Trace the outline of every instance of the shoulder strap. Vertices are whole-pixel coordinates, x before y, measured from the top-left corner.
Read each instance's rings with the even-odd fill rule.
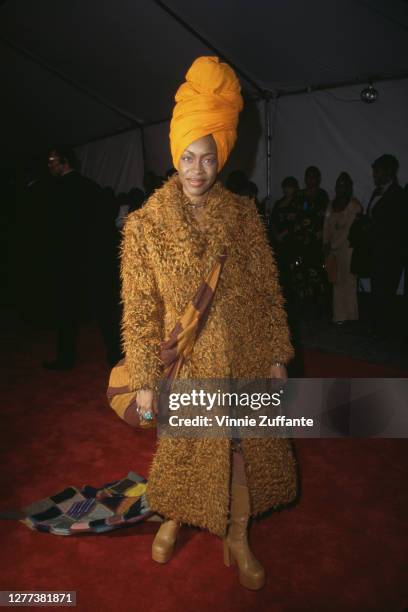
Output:
[[[202,331],[209,314],[211,305],[217,288],[227,255],[223,254],[217,258],[208,274],[203,278],[193,298],[187,305],[185,310],[172,330],[167,340],[162,343],[161,350],[161,359],[165,368],[165,377],[170,381],[176,378],[186,357],[191,353],[195,342]]]

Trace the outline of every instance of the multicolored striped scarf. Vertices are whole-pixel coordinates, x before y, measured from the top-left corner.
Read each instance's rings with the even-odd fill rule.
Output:
[[[205,325],[226,258],[226,254],[218,257],[208,274],[202,280],[194,297],[187,305],[183,313],[172,330],[168,338],[162,342],[160,357],[164,367],[163,377],[167,382],[166,388],[170,389],[173,380],[178,376],[182,366],[186,359],[191,353],[195,343]],[[133,426],[139,426],[145,428],[155,426],[155,422],[140,421],[137,414],[136,391],[131,391],[129,387],[129,378],[125,360],[121,360],[111,371],[107,393],[109,403],[118,416]]]

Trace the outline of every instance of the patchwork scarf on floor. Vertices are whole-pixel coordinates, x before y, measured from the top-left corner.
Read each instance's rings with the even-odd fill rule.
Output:
[[[66,536],[84,533],[102,533],[137,523],[146,520],[160,520],[158,516],[152,513],[148,506],[145,495],[147,480],[133,472],[129,472],[127,476],[117,481],[111,482],[97,488],[86,484],[80,489],[70,486],[55,494],[35,502],[21,510],[0,513],[0,519],[15,519],[19,520],[33,530]]]

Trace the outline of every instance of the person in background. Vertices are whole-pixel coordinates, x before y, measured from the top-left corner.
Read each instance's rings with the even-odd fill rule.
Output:
[[[333,288],[332,305],[332,319],[334,323],[341,325],[348,321],[358,321],[357,284],[357,278],[350,270],[352,251],[348,238],[350,228],[356,216],[362,211],[362,207],[358,200],[353,197],[353,182],[348,173],[342,172],[337,179],[335,189],[336,196],[330,204],[327,210],[323,231],[324,254],[328,276]]]
[[[145,199],[147,199],[153,194],[156,189],[158,189],[163,185],[164,179],[151,170],[147,170],[144,174],[143,180],[143,184],[145,195]]]
[[[128,192],[128,196],[130,205],[129,212],[132,212],[141,208],[142,207],[145,200],[145,195],[142,189],[138,188],[133,188]]]
[[[119,304],[119,291],[115,261],[114,219],[117,213],[115,198],[107,190],[103,190],[94,182],[79,173],[77,159],[72,149],[65,147],[54,147],[48,153],[48,169],[52,179],[50,194],[52,205],[48,229],[50,258],[52,262],[52,272],[55,300],[57,336],[55,361],[44,361],[43,366],[51,370],[71,370],[76,362],[79,327],[84,315],[93,314],[98,322],[104,339],[109,365],[117,362],[121,356],[119,324],[120,320],[116,302],[112,303],[115,295]]]
[[[240,170],[235,170],[230,173],[226,181],[226,186],[228,190],[239,195],[247,195],[247,189],[248,179],[244,171]]]
[[[75,364],[79,323],[83,315],[86,306],[87,286],[87,265],[83,265],[87,260],[87,241],[93,204],[92,203],[96,196],[96,186],[78,172],[78,162],[73,151],[65,147],[55,147],[50,150],[48,156],[48,170],[53,179],[50,191],[52,210],[49,220],[49,237],[50,257],[53,263],[53,277],[55,293],[55,303],[57,334],[56,360],[43,362],[45,368],[55,370],[71,369]]]
[[[404,228],[406,216],[407,198],[403,188],[399,185],[397,175],[400,164],[394,155],[384,154],[373,162],[372,167],[375,188],[366,213],[370,221],[370,229],[369,233],[371,264],[372,324],[372,334],[377,338],[387,337],[397,330],[393,329],[396,320],[395,311],[395,298],[402,272],[404,255],[404,243],[407,239]]]
[[[236,170],[231,172],[226,182],[226,186],[228,190],[239,195],[248,197],[254,200],[259,214],[263,219],[263,209],[258,199],[258,187],[254,182],[250,181],[244,171],[240,170]]]
[[[139,188],[132,188],[127,194],[123,192],[118,194],[117,198],[117,202],[119,209],[119,213],[115,220],[115,224],[116,228],[120,230],[123,228],[127,215],[132,212],[142,207],[145,200],[145,195],[143,191]]]
[[[403,257],[404,279],[403,302],[403,313],[408,312],[408,240],[404,239],[403,242]],[[403,207],[403,231],[402,229],[403,236],[408,236],[408,183],[404,187],[405,199],[405,203]],[[407,345],[408,343],[408,317],[404,315],[402,324],[403,326],[404,340]]]
[[[281,184],[283,195],[280,199],[275,202],[269,216],[270,224],[269,222],[270,230],[271,242],[275,250],[279,257],[286,258],[286,250],[294,229],[296,217],[295,197],[299,189],[298,181],[292,175],[284,179]]]
[[[111,190],[101,189],[97,187],[97,194],[93,202],[93,213],[89,229],[88,250],[88,303],[91,316],[96,320],[104,342],[107,362],[111,367],[123,358],[121,346],[120,327],[122,312],[120,294],[119,251],[120,241],[120,235],[115,225],[118,214],[118,202]]]
[[[130,211],[131,205],[131,200],[128,194],[121,192],[116,197],[117,204],[118,208],[118,214],[115,220],[115,225],[118,230],[120,230],[123,228],[126,218]]]
[[[305,188],[297,193],[295,198],[296,220],[294,227],[294,248],[296,252],[296,258],[293,273],[294,290],[299,311],[303,314],[310,315],[317,309],[321,312],[326,305],[327,289],[327,283],[324,269],[323,250],[323,227],[326,210],[329,200],[327,192],[320,187],[321,181],[321,172],[316,166],[309,166],[305,173]]]
[[[291,279],[291,271],[293,267],[296,254],[293,248],[293,234],[296,217],[295,197],[299,188],[296,178],[291,176],[285,178],[281,183],[283,195],[280,199],[276,201],[269,216],[269,234],[271,246],[273,247],[277,260],[281,280],[286,298],[292,284]]]
[[[248,191],[247,196],[254,200],[259,215],[263,223],[266,225],[265,211],[264,209],[263,202],[260,201],[258,197],[258,186],[252,181],[248,181],[248,188],[247,186]]]

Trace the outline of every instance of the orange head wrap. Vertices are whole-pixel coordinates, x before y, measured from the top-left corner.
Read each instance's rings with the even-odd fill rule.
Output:
[[[204,136],[212,134],[216,144],[218,156],[218,172],[224,166],[235,143],[237,134],[238,116],[243,107],[240,84],[234,72],[230,66],[220,62],[218,57],[210,57],[204,56],[196,59],[186,74],[186,82],[181,85],[175,96],[176,104],[170,126],[170,143],[174,167],[178,168],[180,158],[185,149],[194,141]]]

